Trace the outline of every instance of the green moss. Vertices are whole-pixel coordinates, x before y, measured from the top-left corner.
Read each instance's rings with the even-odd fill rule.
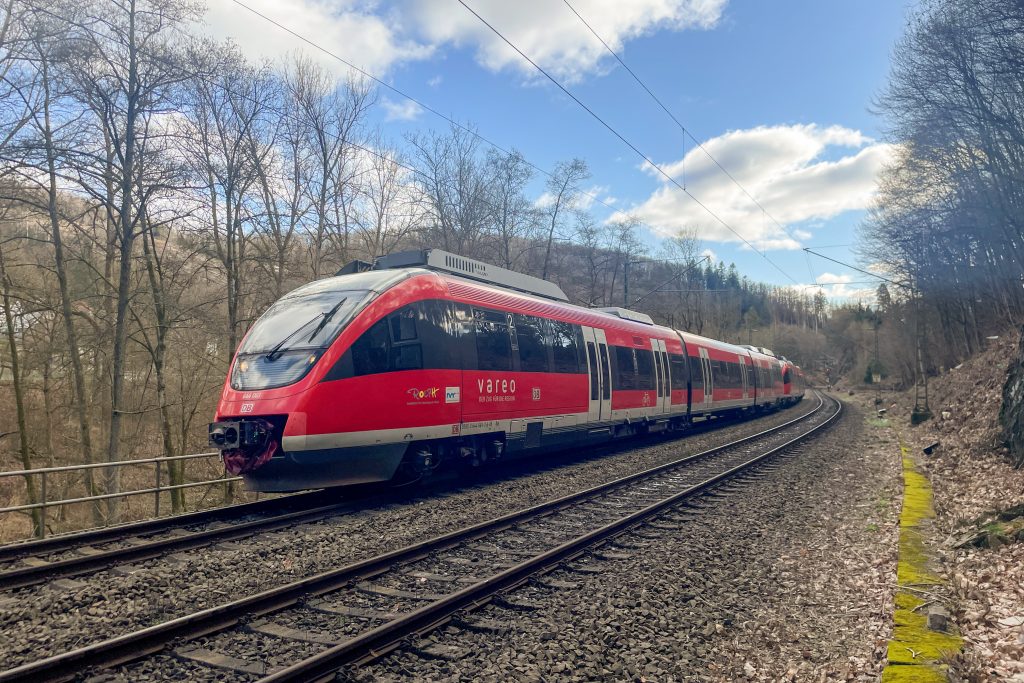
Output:
[[[914,610],[924,605],[924,601],[908,590],[901,590],[895,595],[894,632],[887,651],[888,664],[882,676],[883,681],[904,682],[917,682],[946,681],[945,668],[938,663],[962,647],[962,639],[957,635],[933,631],[927,628],[927,616]],[[901,587],[911,588],[939,584],[943,581],[930,567],[931,557],[922,526],[935,517],[930,482],[919,472],[907,449],[901,444],[904,486],[903,503],[900,521],[897,581]]]
[[[946,683],[947,677],[941,668],[925,665],[919,666],[888,666],[883,672],[881,679],[882,683]]]

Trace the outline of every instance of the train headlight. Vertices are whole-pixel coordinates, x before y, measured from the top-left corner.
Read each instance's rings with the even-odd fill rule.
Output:
[[[311,352],[307,350],[287,351],[275,356],[271,359],[265,354],[256,354],[238,359],[231,372],[231,389],[244,391],[277,388],[297,382],[305,376],[315,364],[323,352],[319,350]]]

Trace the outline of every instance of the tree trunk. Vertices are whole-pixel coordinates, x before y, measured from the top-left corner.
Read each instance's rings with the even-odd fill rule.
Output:
[[[144,213],[140,218],[143,248],[156,321],[156,340],[153,355],[163,452],[164,457],[171,458],[176,454],[172,439],[170,413],[167,398],[165,369],[166,341],[168,329],[165,293],[157,259],[157,246],[151,229],[146,222],[147,218]],[[173,514],[178,514],[184,511],[184,489],[172,489],[170,493]],[[182,469],[174,466],[176,461],[167,460],[168,479],[171,485],[183,484]]]
[[[54,249],[55,266],[61,303],[61,311],[72,369],[75,408],[77,413],[79,433],[82,446],[82,464],[93,463],[93,452],[84,374],[73,316],[62,237],[60,230],[60,220],[57,206],[58,190],[56,162],[50,115],[50,99],[51,95],[47,61],[44,57],[41,61],[40,71],[43,90],[43,132],[47,169],[47,209],[51,238]],[[88,495],[97,495],[92,468],[83,472]],[[93,521],[98,524],[102,522],[100,504],[94,503],[92,507]]]
[[[131,281],[132,260],[134,240],[133,200],[136,177],[136,125],[139,105],[138,48],[135,37],[136,6],[132,1],[129,11],[129,26],[127,46],[129,53],[129,71],[126,86],[127,101],[124,136],[124,154],[120,182],[121,197],[118,217],[120,244],[119,255],[120,259],[113,349],[111,367],[112,376],[111,397],[112,410],[106,462],[114,463],[120,461],[120,439],[123,420],[124,378],[127,338],[127,318]],[[118,467],[106,467],[105,472],[106,493],[112,494],[120,491],[120,471]],[[112,524],[118,520],[120,507],[120,498],[107,498],[107,518]]]
[[[999,416],[999,420],[1003,430],[1002,437],[1010,451],[1010,456],[1015,467],[1024,466],[1024,326],[1021,326],[1021,338],[1018,344],[1018,349],[1011,362],[1003,388],[1003,400]]]
[[[28,432],[18,348],[10,292],[10,283],[6,272],[3,251],[0,245],[0,299],[2,299],[4,318],[11,358],[12,380],[14,390],[19,438],[19,454],[22,467],[27,470],[32,468],[28,437]],[[34,535],[40,538],[44,536],[45,531],[44,527],[45,523],[41,509],[34,508],[30,511]],[[30,504],[35,504],[40,501],[31,475],[25,475],[27,499]]]

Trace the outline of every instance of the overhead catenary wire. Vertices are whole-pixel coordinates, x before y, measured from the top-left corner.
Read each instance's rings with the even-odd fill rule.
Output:
[[[297,123],[304,123],[303,119],[295,114],[275,107],[248,94],[231,89],[223,82],[194,73],[189,77],[203,82],[228,94],[261,106],[273,114]],[[360,144],[351,139],[329,132],[325,132],[326,136],[377,158],[390,162],[410,173],[429,181],[433,180],[428,174],[391,156]],[[419,100],[403,94],[412,101],[479,139],[486,144],[506,155],[512,155],[510,151],[453,119],[423,104]],[[251,11],[296,36],[355,69],[369,78],[389,88],[397,93],[403,93],[396,89],[343,59],[311,42],[263,15],[255,10]],[[591,193],[574,188],[575,191],[614,211],[620,210]],[[28,4],[29,9],[63,21],[65,18],[44,7]],[[520,155],[529,166],[547,177],[553,177],[553,174],[531,162]],[[100,31],[75,23],[76,28],[98,35]],[[237,0],[232,0],[243,7],[250,8]],[[495,207],[484,199],[483,203]]]
[[[756,198],[713,156],[700,141],[669,109],[662,101],[639,76],[605,40],[568,0],[561,0],[590,32],[637,83],[672,120],[681,131],[684,137],[684,153],[685,151],[685,138],[689,137],[695,144],[736,186],[745,195],[761,210],[764,215],[796,242],[800,242],[784,225],[774,218]],[[683,172],[685,174],[685,166]]]
[[[670,182],[680,189],[709,215],[738,238],[752,250],[757,253],[785,277],[795,284],[800,284],[776,263],[759,250],[715,212],[664,171],[641,151],[602,119],[560,83],[527,56],[464,2],[459,0],[461,4],[572,99],[576,102]],[[347,66],[398,95],[414,103],[504,154],[511,155],[511,151],[489,139],[476,131],[377,77],[346,59],[253,8],[240,0],[231,0],[237,5]],[[417,175],[428,178],[423,172],[376,151],[349,141],[355,147],[378,157],[388,159],[397,165]],[[620,210],[591,193],[577,189],[576,191],[613,211],[619,212]],[[522,157],[529,166],[547,177],[552,178],[553,174]],[[63,18],[41,7],[32,6],[37,10],[58,18]],[[222,83],[215,83],[219,87],[225,88]]]
[[[463,0],[457,0],[461,5],[517,53],[624,144],[667,180],[688,196],[709,215],[738,238],[751,249],[757,253],[786,278],[795,284],[799,284],[794,278],[764,253],[758,250],[754,245],[709,207],[666,172],[630,141],[581,100],[564,85],[522,51],[522,50]]]
[[[878,274],[860,268],[834,258],[829,257],[814,251],[809,248],[804,248],[803,251],[814,255],[832,262],[850,269],[892,284],[901,288],[908,288],[907,283],[896,281]]]
[[[231,0],[232,2],[301,41],[359,73],[391,92],[413,103],[507,156],[511,156],[513,152],[470,127],[445,114],[416,97],[393,85],[314,41],[250,6],[241,0]],[[592,193],[575,187],[574,191],[618,214],[621,210]],[[532,162],[520,154],[524,162],[536,171],[548,178],[555,178],[554,174]]]

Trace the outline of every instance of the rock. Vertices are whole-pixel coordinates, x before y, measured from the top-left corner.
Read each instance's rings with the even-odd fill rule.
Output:
[[[929,608],[928,612],[927,625],[930,630],[944,632],[948,630],[949,622],[949,614],[945,608],[940,605],[934,605]]]

